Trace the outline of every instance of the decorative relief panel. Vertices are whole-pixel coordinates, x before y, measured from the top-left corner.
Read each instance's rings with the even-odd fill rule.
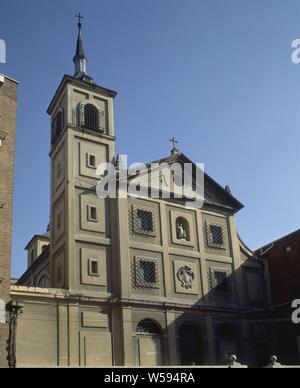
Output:
[[[57,190],[61,185],[64,181],[65,177],[65,148],[66,147],[62,146],[59,151],[56,155],[53,160],[53,167],[52,165],[53,171],[53,186],[54,190]]]
[[[53,207],[53,213],[52,220],[53,224],[52,225],[53,229],[53,233],[55,242],[56,242],[64,235],[65,229],[65,208],[64,195],[62,195],[58,201],[57,201]]]
[[[174,269],[175,287],[175,291],[178,293],[198,295],[200,291],[199,288],[199,280],[200,276],[199,272],[198,267],[195,263],[190,263],[182,261],[174,261]]]
[[[54,257],[54,270],[53,279],[55,286],[55,288],[64,288],[65,286],[65,258],[64,251],[62,251]]]

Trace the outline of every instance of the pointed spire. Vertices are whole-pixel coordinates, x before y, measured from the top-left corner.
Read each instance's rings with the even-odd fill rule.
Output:
[[[78,34],[77,38],[76,51],[73,61],[75,65],[75,72],[74,77],[83,79],[84,80],[90,82],[92,82],[92,78],[87,75],[86,69],[86,65],[88,61],[86,56],[84,52],[82,35],[81,33],[82,25],[81,21],[83,18],[80,13],[74,17],[78,17]]]

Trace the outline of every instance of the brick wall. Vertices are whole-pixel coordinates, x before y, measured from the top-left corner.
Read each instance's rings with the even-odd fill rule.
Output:
[[[15,148],[16,118],[17,83],[5,77],[5,81],[2,85],[0,81],[0,136],[6,134],[5,138],[2,142],[0,149],[0,283],[0,299],[6,303],[9,301],[10,281],[11,240],[12,228],[12,213],[13,191],[14,158]],[[6,344],[8,336],[8,328],[6,324],[0,324],[0,367],[7,367],[7,357]]]

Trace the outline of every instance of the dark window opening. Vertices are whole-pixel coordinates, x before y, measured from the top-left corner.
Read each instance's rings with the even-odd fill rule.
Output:
[[[216,283],[215,289],[217,292],[228,293],[230,290],[230,288],[228,280],[227,273],[225,272],[218,271],[214,271],[213,274],[215,281],[215,285]]]
[[[152,213],[147,211],[142,210],[138,210],[137,212],[137,216],[138,226],[140,230],[144,232],[151,233],[153,232],[153,220]]]
[[[159,326],[153,321],[149,319],[146,319],[138,323],[136,330],[137,334],[157,335],[161,335],[161,330]]]
[[[88,154],[88,166],[92,168],[95,168],[96,166],[96,156],[91,154]]]
[[[94,259],[90,259],[90,263],[89,270],[91,276],[97,276],[99,274],[99,270],[98,261]]]
[[[221,246],[224,245],[223,231],[221,226],[211,225],[210,224],[210,228],[211,240],[213,245]]]
[[[89,208],[89,216],[91,221],[97,221],[97,208],[92,206],[90,207]]]
[[[144,261],[140,261],[139,264],[139,268],[140,272],[141,280],[146,283],[155,284],[156,282],[156,267],[154,262]]]
[[[98,110],[95,106],[91,104],[87,104],[84,108],[84,124],[87,128],[95,130],[98,130],[99,128],[99,114]]]

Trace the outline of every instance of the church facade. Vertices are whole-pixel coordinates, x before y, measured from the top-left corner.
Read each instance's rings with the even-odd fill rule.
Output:
[[[99,163],[113,163],[122,171],[115,154],[114,101],[118,93],[96,84],[86,71],[87,60],[83,48],[80,21],[73,76],[64,76],[48,108],[51,119],[51,218],[48,232],[34,236],[28,245],[28,270],[11,289],[11,298],[22,307],[22,313],[18,317],[12,349],[16,358],[16,366],[98,366],[213,365],[224,364],[232,354],[236,354],[240,362],[255,366],[267,364],[269,353],[269,331],[263,320],[268,308],[268,285],[265,264],[241,240],[236,230],[235,215],[243,206],[230,192],[229,188],[223,188],[205,173],[204,180],[204,205],[200,208],[195,208],[182,199],[133,195],[123,198],[117,183],[116,198],[100,198],[97,194],[97,183],[103,179],[96,174]],[[174,146],[170,155],[156,161],[172,168],[175,164],[182,165],[192,162]]]

